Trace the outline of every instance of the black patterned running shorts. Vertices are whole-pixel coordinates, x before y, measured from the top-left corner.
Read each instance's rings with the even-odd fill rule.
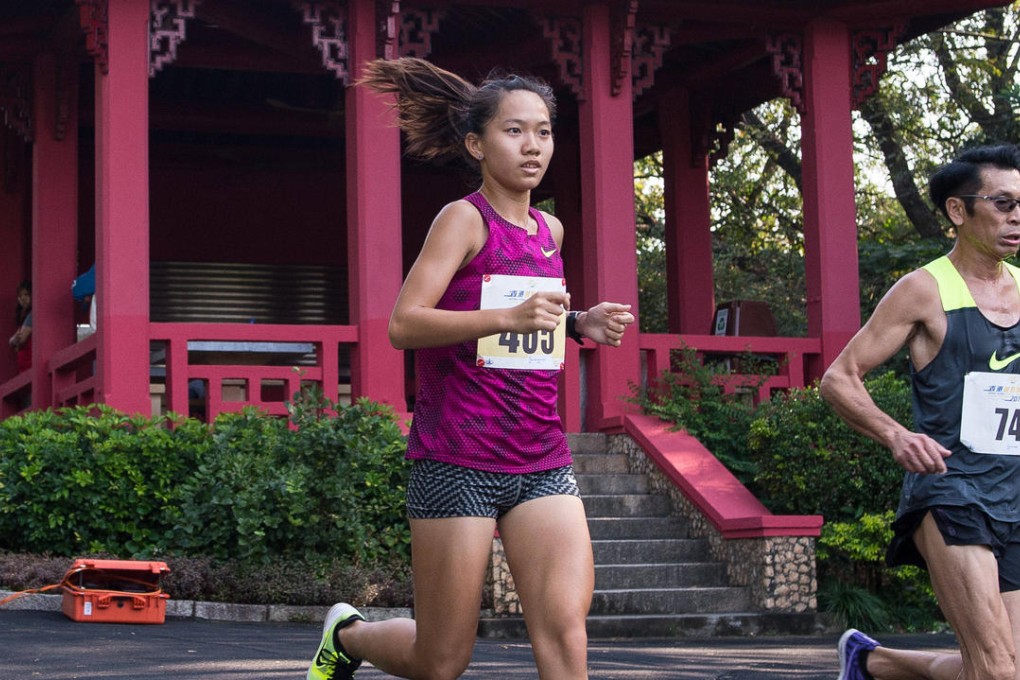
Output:
[[[407,491],[407,512],[410,519],[430,519],[460,517],[487,517],[498,519],[515,507],[527,501],[547,496],[560,495],[580,496],[572,465],[539,472],[519,474],[488,472],[430,460],[416,460],[413,465]]]

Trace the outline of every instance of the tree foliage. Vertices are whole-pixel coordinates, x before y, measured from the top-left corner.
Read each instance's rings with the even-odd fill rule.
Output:
[[[951,159],[962,148],[980,143],[1020,141],[1020,1],[984,11],[900,45],[892,52],[878,92],[854,113],[855,184],[858,222],[862,320],[870,314],[878,300],[896,278],[947,250],[952,234],[927,195],[927,178],[935,168]],[[801,335],[806,329],[799,115],[784,99],[767,102],[743,115],[725,156],[714,167],[711,174],[713,247],[716,299],[766,299],[771,303],[782,335]],[[665,332],[665,283],[661,209],[654,192],[648,190],[658,158],[639,160],[637,206],[642,330]]]

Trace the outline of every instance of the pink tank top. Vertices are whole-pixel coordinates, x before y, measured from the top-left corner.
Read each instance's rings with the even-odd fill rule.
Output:
[[[491,472],[520,473],[544,471],[571,463],[569,448],[557,411],[557,384],[559,371],[488,368],[476,366],[477,341],[473,340],[456,345],[416,350],[418,387],[407,451],[409,459],[428,459]],[[539,225],[535,236],[501,218],[479,192],[464,198],[478,208],[488,226],[488,237],[480,252],[454,275],[436,308],[448,310],[471,310],[480,309],[482,277],[489,274],[554,277],[563,277],[562,259],[550,231],[541,214],[533,208],[529,212]]]

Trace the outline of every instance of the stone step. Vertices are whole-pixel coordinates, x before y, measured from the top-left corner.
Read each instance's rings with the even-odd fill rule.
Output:
[[[672,588],[661,587],[609,590],[595,590],[590,611],[594,614],[608,615],[613,614],[665,614],[720,613],[747,610],[750,606],[750,597],[747,589],[738,587]]]
[[[813,613],[773,613],[733,612],[725,613],[659,615],[590,615],[587,620],[588,636],[593,639],[626,638],[704,638],[708,637],[806,635],[831,634],[832,625],[823,616]],[[522,639],[528,636],[522,617],[485,617],[480,620],[478,630],[479,636],[492,639]]]
[[[626,456],[619,454],[581,454],[573,456],[574,473],[579,474],[629,474],[630,472]]]
[[[567,433],[568,444],[573,455],[596,454],[606,454],[608,451],[608,435],[601,433]]]
[[[686,563],[710,560],[708,542],[704,539],[643,539],[635,540],[620,539],[616,540],[593,540],[592,543],[595,565],[612,564]]]
[[[612,590],[642,588],[664,585],[673,588],[696,587],[722,587],[727,585],[725,564],[713,562],[693,562],[695,563],[609,564],[600,564],[595,566],[595,589],[600,590]]]
[[[587,516],[592,517],[669,517],[672,510],[670,500],[666,496],[649,494],[614,494],[610,495],[593,495],[581,496]]]
[[[684,522],[678,518],[662,517],[588,517],[588,523],[590,535],[593,540],[679,539],[688,538],[687,528]]]
[[[647,476],[639,474],[576,474],[576,479],[582,495],[639,494],[650,494]]]

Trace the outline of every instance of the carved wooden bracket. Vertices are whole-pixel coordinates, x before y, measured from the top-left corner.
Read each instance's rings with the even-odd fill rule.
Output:
[[[586,98],[583,75],[583,60],[582,41],[583,33],[581,20],[576,17],[546,16],[540,18],[544,37],[549,41],[552,58],[557,65],[561,82],[569,88],[581,102]]]
[[[16,132],[27,142],[32,142],[34,138],[34,133],[32,109],[32,82],[30,65],[24,64],[17,65],[0,65],[0,115],[5,126]]]
[[[671,43],[670,31],[666,26],[638,25],[634,34],[634,42],[632,51],[631,62],[633,95],[635,98],[654,83],[655,71],[662,66],[664,55]]]
[[[398,52],[400,57],[416,57],[423,58],[429,55],[432,49],[432,36],[438,29],[439,23],[444,14],[442,10],[407,8],[401,14],[399,32],[399,41]]]
[[[770,54],[773,73],[779,79],[782,94],[787,97],[798,111],[803,114],[805,109],[805,103],[803,93],[804,84],[803,73],[803,40],[801,36],[793,33],[778,33],[769,35],[766,39],[766,50]]]
[[[887,69],[887,58],[904,34],[905,29],[901,22],[892,26],[878,29],[855,31],[851,38],[851,106],[858,108],[878,91],[880,79]]]
[[[94,58],[103,75],[107,75],[109,70],[108,47],[108,0],[75,0],[79,10],[79,21],[81,28],[85,35],[85,45],[87,53]]]
[[[383,0],[377,3],[377,16],[380,17],[379,24],[379,34],[381,38],[376,55],[390,61],[398,56],[399,48],[399,32],[398,23],[400,19],[400,0]]]
[[[293,7],[302,14],[302,20],[312,28],[312,43],[319,50],[323,66],[334,73],[336,78],[346,85],[350,82],[349,49],[346,34],[346,19],[345,6],[337,0],[292,0]]]
[[[77,65],[75,58],[70,54],[63,54],[58,57],[56,65],[54,137],[59,141],[64,140],[72,108],[71,98],[76,94],[72,86]]]
[[[150,0],[150,57],[149,76],[154,77],[166,64],[172,64],[176,59],[178,46],[186,39],[186,19],[194,19],[196,7],[203,0]]]
[[[631,62],[634,40],[635,23],[638,6],[638,0],[626,0],[623,4],[614,6],[610,19],[611,23],[611,95],[615,97],[621,93],[624,80],[631,77]]]

